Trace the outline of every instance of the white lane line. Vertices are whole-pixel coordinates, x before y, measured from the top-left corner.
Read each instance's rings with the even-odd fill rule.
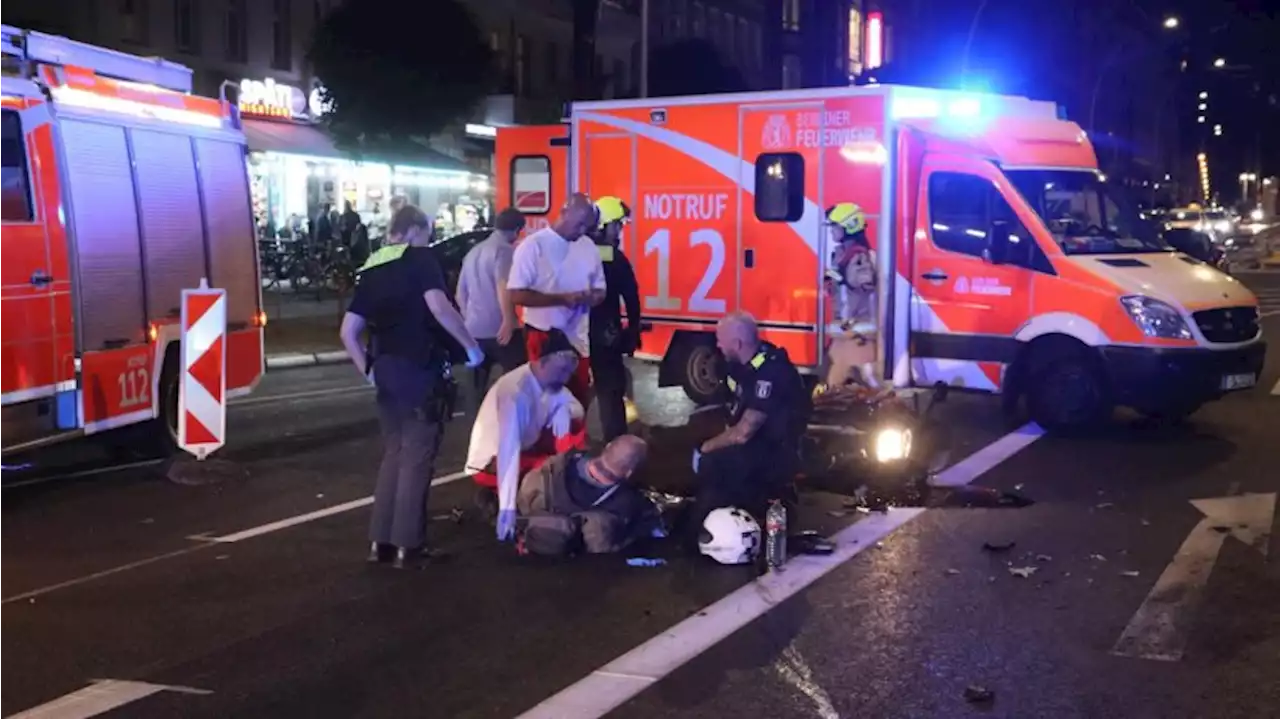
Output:
[[[782,656],[774,663],[774,668],[782,678],[811,700],[814,704],[814,708],[820,719],[841,719],[828,693],[814,679],[812,670],[793,642],[783,651]]]
[[[1270,394],[1274,396],[1280,396],[1280,380],[1278,380],[1275,386],[1271,390]]]
[[[95,681],[89,686],[28,710],[12,715],[7,719],[85,719],[105,713],[163,691],[170,691],[189,694],[206,695],[211,691],[186,687],[107,679]]]
[[[298,515],[219,537],[206,537],[205,541],[217,543],[232,543],[246,540],[326,517],[371,505],[374,500],[373,494],[369,496],[318,510]],[[435,478],[431,483],[433,487],[450,483],[471,475],[465,470]]]
[[[226,535],[215,537],[198,535],[186,537],[200,544],[140,560],[36,589],[2,599],[0,605],[31,599],[59,590],[82,584],[168,559],[209,548],[218,544],[239,542],[372,504],[373,495],[366,497]],[[432,486],[444,485],[469,476],[468,472],[460,471],[438,477],[432,481]]]
[[[797,556],[788,562],[784,572],[770,574],[748,584],[600,668],[521,715],[518,719],[593,719],[604,716],[721,641],[926,511],[922,508],[894,508],[883,514],[876,514],[852,524],[831,538],[837,550],[829,556]],[[1045,432],[1035,424],[1028,424],[974,454],[975,462],[963,461],[939,474],[941,486],[957,486],[971,481],[997,464],[1039,439]]]
[[[374,388],[368,385],[353,386],[313,390],[284,394],[252,396],[228,402],[228,407],[232,408],[302,399],[318,398],[372,392]]]
[[[189,547],[140,560],[36,589],[9,597],[4,598],[0,604],[8,604],[19,601],[32,599],[51,592],[85,583],[189,553],[203,549],[210,545],[198,545]]]
[[[1040,426],[1034,423],[1029,423],[972,454],[935,477],[932,484],[936,486],[956,487],[966,485],[970,483],[1022,449],[1044,436],[1045,432]]]

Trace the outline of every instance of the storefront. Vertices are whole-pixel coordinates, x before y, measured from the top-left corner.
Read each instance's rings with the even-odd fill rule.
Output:
[[[382,237],[389,219],[388,202],[399,194],[436,218],[438,234],[445,237],[470,230],[492,215],[489,177],[476,172],[464,162],[426,148],[401,161],[352,161],[336,148],[330,138],[314,122],[321,109],[314,90],[309,97],[298,88],[268,81],[241,80],[238,103],[248,144],[250,178],[260,235],[268,237],[307,231],[324,210],[341,214],[349,203],[360,216],[372,238]]]

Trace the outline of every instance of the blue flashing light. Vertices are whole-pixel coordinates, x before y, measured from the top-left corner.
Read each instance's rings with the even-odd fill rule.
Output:
[[[917,96],[894,97],[891,109],[892,119],[928,119],[933,118],[963,120],[971,120],[982,116],[982,103],[979,97],[961,95],[948,98]]]

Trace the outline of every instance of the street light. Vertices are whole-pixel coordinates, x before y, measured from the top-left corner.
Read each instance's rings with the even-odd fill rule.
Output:
[[[1172,16],[1165,18],[1163,24],[1166,29],[1175,29],[1179,27],[1180,23],[1179,18]]]
[[[1199,123],[1203,123],[1207,122],[1205,116],[1201,115],[1202,116],[1198,116],[1197,122]]]
[[[1218,124],[1214,126],[1214,136],[1222,136],[1222,124]]]
[[[1217,58],[1214,62],[1214,67],[1218,68],[1222,68],[1226,66],[1226,60],[1223,58]]]
[[[1199,94],[1199,99],[1203,100],[1207,100],[1208,98],[1208,92],[1206,91],[1201,91]]]
[[[1207,110],[1207,103],[1200,103],[1198,107],[1199,111],[1203,111]]]

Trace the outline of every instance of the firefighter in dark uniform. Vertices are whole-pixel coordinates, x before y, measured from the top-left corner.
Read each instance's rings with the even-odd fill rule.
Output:
[[[590,311],[589,339],[591,371],[596,390],[604,441],[607,443],[627,433],[627,392],[629,376],[623,357],[633,354],[639,347],[641,322],[638,284],[631,263],[619,248],[624,228],[631,216],[630,208],[617,197],[607,196],[596,200],[597,224],[591,235],[599,249],[605,274],[606,292],[605,299]],[[619,300],[626,305],[627,323],[623,327]]]
[[[450,337],[466,351],[468,366],[478,365],[484,357],[449,298],[441,268],[427,244],[431,236],[431,219],[418,208],[408,204],[397,211],[389,224],[386,244],[371,255],[358,271],[355,292],[340,329],[341,340],[357,369],[375,384],[384,451],[377,480],[370,531],[370,561],[392,560],[398,568],[413,560],[435,557],[426,542],[426,505],[436,457],[442,437],[442,422],[448,418],[450,399],[456,388],[450,372]],[[369,337],[367,345],[360,338],[367,328]]]
[[[777,498],[790,505],[795,501],[792,480],[799,466],[800,443],[808,423],[811,396],[785,350],[760,339],[755,319],[746,313],[733,313],[720,320],[716,331],[717,345],[727,361],[726,385],[732,396],[729,426],[718,435],[702,443],[694,453],[693,464],[697,480],[695,508],[691,528],[696,535],[704,519],[714,508],[739,507],[761,520],[770,500]]]

